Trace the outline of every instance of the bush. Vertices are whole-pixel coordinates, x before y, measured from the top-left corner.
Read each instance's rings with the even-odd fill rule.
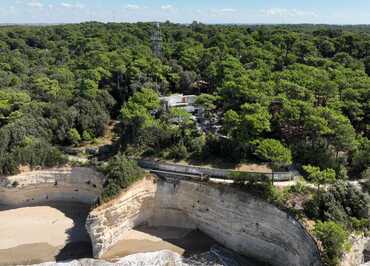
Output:
[[[370,167],[366,168],[361,174],[361,178],[364,179],[370,179]]]
[[[236,171],[232,171],[234,172],[231,172],[230,178],[234,180],[235,183],[240,183],[242,184],[246,182],[250,183],[261,182],[270,182],[270,179],[265,174],[259,173],[242,172]]]
[[[297,181],[297,183],[293,185],[289,188],[289,192],[292,193],[305,194],[308,190],[308,189],[305,184],[301,181]]]
[[[85,141],[92,141],[94,138],[94,134],[87,130],[85,130],[84,132],[83,130],[82,139]]]
[[[168,155],[169,159],[173,159],[177,160],[186,159],[188,156],[189,155],[186,147],[184,144],[177,144],[172,147],[171,147]]]
[[[350,184],[342,182],[338,182],[326,192],[325,192],[315,196],[312,200],[306,202],[304,207],[306,215],[310,218],[326,221],[332,220],[350,226],[350,218],[353,217],[359,219],[368,219],[369,215],[368,210],[368,197],[363,193]]]
[[[104,186],[104,190],[102,194],[103,201],[105,201],[115,196],[119,193],[121,189],[127,188],[130,185],[144,176],[144,171],[139,167],[135,161],[128,159],[125,155],[119,154],[111,159],[108,164],[103,171],[107,177],[107,181]]]
[[[314,232],[315,235],[322,244],[323,248],[323,260],[326,265],[334,266],[338,264],[344,252],[348,248],[348,244],[347,240],[349,235],[347,231],[340,225],[332,221],[328,222],[319,222],[315,225]]]
[[[255,154],[261,159],[265,161],[271,162],[276,168],[279,168],[290,165],[292,162],[292,154],[290,150],[283,145],[280,141],[273,139],[265,139],[263,140],[258,142],[258,145],[255,151]]]
[[[69,142],[73,145],[78,145],[81,141],[81,137],[78,131],[76,130],[78,129],[73,128],[68,131],[68,138]]]
[[[190,149],[194,158],[201,159],[204,157],[205,152],[204,152],[206,144],[206,138],[205,134],[201,135],[201,136],[191,139],[190,144]]]
[[[370,164],[370,140],[365,137],[364,138],[360,138],[360,144],[352,156],[351,169],[351,174],[352,176],[357,178],[363,176],[366,172],[366,171]]]
[[[43,167],[49,167],[61,165],[67,161],[62,152],[48,143],[44,141],[37,139],[27,138],[22,145],[15,148],[12,152],[5,155],[1,157],[0,162],[0,173],[5,175],[16,174],[18,171],[18,165],[27,165],[33,168],[38,166]]]
[[[368,218],[366,218],[358,219],[353,217],[350,219],[351,225],[351,230],[359,232],[364,232],[366,235],[370,227],[370,222]]]

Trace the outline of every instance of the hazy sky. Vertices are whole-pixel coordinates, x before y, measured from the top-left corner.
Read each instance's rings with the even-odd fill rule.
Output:
[[[197,20],[206,23],[319,23],[342,24],[370,24],[370,0],[229,0],[225,1],[213,0],[179,0],[175,1],[151,0],[32,0],[0,0],[0,23],[55,23],[89,21],[93,20],[102,21],[126,21],[130,22],[143,21],[162,21],[169,20],[174,22],[187,23]]]

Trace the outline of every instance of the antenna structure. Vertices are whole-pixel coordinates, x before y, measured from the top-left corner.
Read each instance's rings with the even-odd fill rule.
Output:
[[[152,34],[151,38],[152,44],[152,48],[153,52],[157,57],[161,58],[162,56],[162,37],[160,27],[160,23],[158,22],[156,22],[155,28]]]

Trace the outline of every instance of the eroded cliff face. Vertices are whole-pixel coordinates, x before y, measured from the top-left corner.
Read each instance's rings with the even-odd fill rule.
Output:
[[[104,176],[90,168],[80,167],[63,167],[22,173],[21,174],[2,178],[0,184],[0,205],[12,206],[16,207],[21,206],[26,206],[32,204],[44,203],[56,201],[73,202],[79,202],[89,204],[94,203],[101,193],[104,180]]]
[[[315,243],[299,223],[284,212],[260,199],[256,198],[249,194],[230,187],[221,186],[184,180],[173,182],[148,177],[133,185],[112,202],[106,204],[91,212],[86,225],[92,241],[94,254],[96,258],[102,257],[106,251],[123,237],[126,232],[136,226],[143,224],[192,228],[198,228],[225,246],[247,256],[254,257],[274,265],[321,265],[319,252]]]
[[[120,240],[124,234],[124,233],[133,228],[146,222],[149,218],[153,216],[155,195],[157,188],[156,180],[152,177],[147,177],[133,185],[127,190],[122,192],[120,196],[92,211],[88,217],[86,223],[86,228],[91,238],[93,249],[94,258],[101,258],[106,251]]]

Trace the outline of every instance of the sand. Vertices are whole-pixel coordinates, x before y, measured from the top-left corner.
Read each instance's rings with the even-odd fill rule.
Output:
[[[59,210],[49,207],[32,207],[30,208],[22,208],[0,212],[0,235],[1,239],[0,244],[0,250],[15,247],[22,245],[38,243],[47,243],[53,246],[60,246],[65,244],[68,238],[67,230],[73,227],[73,220],[67,217]]]
[[[87,213],[87,208],[78,204],[55,203],[53,206],[44,206],[20,208],[0,211],[0,265],[8,265],[38,263],[44,262],[87,257],[91,256],[91,245],[87,234],[84,227],[84,223]]]
[[[103,258],[107,260],[114,261],[119,258],[137,253],[154,252],[164,250],[170,250],[182,256],[188,256],[209,251],[212,246],[216,244],[216,241],[199,231],[172,227],[153,227],[141,226],[127,232],[123,238],[109,250],[104,254]]]

